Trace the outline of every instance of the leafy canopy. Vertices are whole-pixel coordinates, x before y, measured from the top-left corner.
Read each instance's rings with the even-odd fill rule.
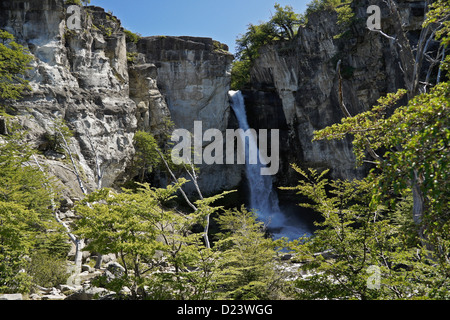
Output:
[[[28,81],[23,78],[29,68],[30,70],[29,63],[33,60],[27,49],[15,42],[12,34],[0,29],[0,101],[5,100],[14,100],[20,97],[24,90],[29,89]]]

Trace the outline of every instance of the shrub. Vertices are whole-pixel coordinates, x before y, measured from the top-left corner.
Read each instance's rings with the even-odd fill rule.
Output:
[[[69,276],[67,272],[66,259],[60,257],[51,255],[44,252],[37,252],[32,256],[29,264],[26,269],[27,273],[32,276],[33,282],[36,285],[49,288],[50,287],[54,287],[60,284],[66,283]]]
[[[127,43],[130,42],[137,44],[137,43],[141,38],[142,37],[138,34],[131,31],[125,29],[124,32],[126,36],[126,39]]]

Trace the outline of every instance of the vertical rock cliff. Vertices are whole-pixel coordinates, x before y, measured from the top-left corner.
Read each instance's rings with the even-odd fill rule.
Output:
[[[279,184],[295,183],[296,177],[291,177],[293,171],[289,169],[289,163],[295,163],[315,167],[330,168],[333,177],[350,179],[364,175],[366,168],[356,168],[350,140],[323,142],[312,142],[314,132],[340,121],[344,116],[339,106],[338,89],[337,62],[341,59],[345,102],[351,114],[356,114],[367,110],[377,102],[378,98],[403,86],[403,78],[394,42],[389,40],[378,33],[369,31],[366,26],[368,5],[377,4],[383,9],[382,15],[383,30],[395,37],[388,15],[382,1],[358,1],[353,8],[355,16],[349,30],[341,35],[337,23],[337,14],[333,11],[324,11],[311,14],[307,25],[301,28],[294,41],[274,44],[263,47],[251,71],[251,86],[244,91],[251,124],[255,128],[276,127],[280,128],[284,137],[282,147],[282,168],[278,177]],[[417,39],[417,32],[422,27],[425,1],[400,1],[400,7],[404,25],[413,44]]]
[[[101,187],[111,186],[126,167],[133,154],[133,135],[137,127],[136,116],[136,105],[129,97],[129,87],[125,35],[121,30],[120,23],[99,8],[93,8],[89,11],[81,10],[82,30],[69,30],[66,25],[65,5],[62,0],[26,1],[9,1],[1,2],[0,27],[13,34],[18,42],[28,48],[34,57],[28,77],[32,90],[23,97],[15,106],[15,115],[29,132],[30,141],[47,156],[40,157],[41,165],[46,165],[63,183],[67,192],[71,194],[80,194],[80,188],[76,182],[70,162],[56,160],[59,156],[51,153],[47,146],[48,141],[46,137],[54,133],[54,119],[63,119],[75,135],[68,142],[87,188],[91,190],[96,188],[99,183]],[[110,31],[107,35],[96,26],[109,26]],[[100,183],[98,177],[99,170],[101,178]]]

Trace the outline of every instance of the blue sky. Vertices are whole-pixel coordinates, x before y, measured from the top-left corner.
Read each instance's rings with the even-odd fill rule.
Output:
[[[277,0],[91,0],[91,4],[102,7],[111,12],[120,19],[124,27],[143,36],[165,35],[172,36],[180,36],[185,35],[190,36],[209,37],[226,44],[230,47],[230,52],[234,53],[236,37],[246,32],[248,23],[256,23],[269,20],[275,3],[279,3],[283,6],[291,5],[297,13],[303,13],[309,0],[293,0],[289,1]]]

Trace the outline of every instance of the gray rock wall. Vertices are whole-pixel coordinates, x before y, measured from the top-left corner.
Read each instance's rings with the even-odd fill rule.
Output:
[[[229,120],[231,111],[228,94],[231,82],[231,65],[233,58],[226,46],[208,38],[158,36],[142,38],[137,44],[136,50],[139,54],[138,62],[156,65],[156,76],[158,87],[167,99],[167,105],[176,128],[186,129],[193,133],[194,121],[201,121],[203,131],[213,128],[222,131],[225,137],[225,131],[229,126]],[[200,187],[205,194],[210,194],[234,188],[240,184],[242,175],[243,166],[227,165],[200,165],[199,168],[201,173],[199,179]],[[188,183],[188,189],[193,190],[193,185]]]
[[[354,8],[356,13],[355,22],[346,34],[338,39],[337,14],[333,12],[318,12],[311,15],[307,27],[301,28],[294,43],[280,43],[263,47],[251,73],[251,87],[246,90],[246,103],[250,108],[249,113],[255,115],[249,120],[255,128],[264,127],[269,119],[278,119],[280,128],[284,130],[286,138],[282,147],[282,168],[278,177],[278,183],[283,185],[295,183],[296,175],[290,168],[290,163],[319,168],[330,168],[333,177],[350,179],[363,176],[368,168],[357,168],[350,140],[316,142],[312,142],[314,132],[340,121],[344,115],[339,107],[338,90],[337,61],[342,60],[342,69],[345,102],[351,114],[356,114],[367,110],[376,103],[379,97],[403,87],[403,79],[395,46],[392,41],[366,28],[367,8],[374,1],[358,1]],[[410,33],[411,42],[414,42],[423,19],[422,1],[400,1],[400,7],[405,26]],[[394,36],[386,8],[382,1],[378,1],[378,5],[383,9],[382,16],[383,30]],[[274,109],[270,101],[275,101],[280,106]]]
[[[28,48],[34,57],[28,77],[32,90],[15,105],[18,118],[30,132],[29,138],[31,143],[45,151],[46,133],[52,133],[53,121],[58,118],[64,119],[75,135],[70,142],[70,146],[76,158],[87,188],[92,191],[97,185],[97,160],[103,174],[101,187],[111,187],[128,164],[134,152],[132,141],[137,124],[136,119],[136,105],[129,97],[129,83],[127,67],[125,34],[121,31],[120,22],[106,15],[103,9],[94,7],[89,14],[82,9],[82,30],[69,30],[66,25],[65,5],[62,0],[20,1],[9,0],[1,2],[0,27],[13,34],[19,43]],[[41,165],[48,165],[50,169],[63,183],[68,194],[79,194],[81,190],[76,182],[70,163],[66,162],[55,163],[52,158],[40,157]],[[107,36],[96,26],[107,25],[111,27],[111,33]]]

